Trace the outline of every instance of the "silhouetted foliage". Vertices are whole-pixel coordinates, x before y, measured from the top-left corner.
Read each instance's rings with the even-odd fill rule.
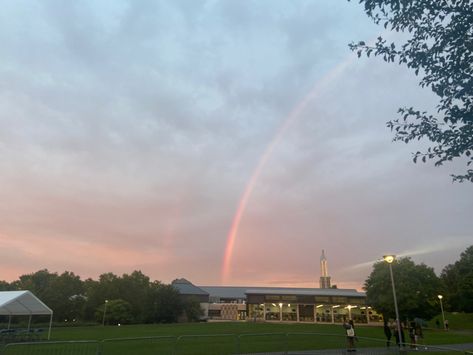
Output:
[[[413,319],[417,317],[429,319],[438,313],[437,296],[440,289],[440,280],[435,274],[433,268],[429,267],[424,264],[417,265],[409,258],[400,258],[393,262],[392,267],[396,290],[396,294],[399,312],[401,320],[408,318]],[[394,298],[393,297],[392,286],[389,269],[389,265],[385,261],[374,264],[373,270],[365,282],[364,287],[367,297],[367,303],[387,318],[395,318]]]
[[[98,323],[102,322],[108,325],[127,324],[132,323],[133,319],[132,311],[132,307],[130,303],[122,299],[115,299],[113,300],[108,300],[107,303],[100,306],[95,315]]]
[[[155,304],[154,322],[161,323],[170,323],[177,322],[179,317],[184,311],[184,304],[182,299],[179,295],[179,291],[171,285],[156,284],[153,290],[153,300]]]
[[[198,300],[192,297],[191,298],[187,298],[183,300],[183,304],[184,312],[186,316],[186,320],[191,322],[200,320],[204,314],[203,310],[200,306],[200,304]]]
[[[473,245],[465,250],[461,255],[459,260],[452,264],[447,265],[443,270],[441,275],[441,279],[444,285],[444,292],[446,308],[451,311],[466,312],[473,312]]]
[[[56,322],[70,323],[84,321],[102,322],[106,302],[107,300],[106,324],[149,323],[167,323],[176,322],[182,314],[187,314],[188,321],[199,320],[195,315],[200,315],[200,305],[198,301],[184,300],[180,296],[179,291],[172,286],[163,284],[158,281],[151,282],[149,278],[140,271],[135,271],[130,274],[124,274],[120,277],[112,273],[106,273],[99,276],[99,280],[87,279],[83,281],[72,272],[65,272],[60,275],[44,269],[33,273],[20,276],[19,280],[11,282],[0,281],[0,290],[28,290],[32,292],[54,311],[53,317]]]
[[[456,158],[465,158],[467,167],[463,174],[453,175],[454,181],[473,181],[473,171],[470,167],[473,161],[473,5],[470,0],[360,0],[364,5],[366,14],[377,24],[383,24],[385,28],[398,32],[409,33],[409,39],[400,45],[389,43],[380,36],[372,47],[363,41],[350,44],[351,50],[356,51],[359,57],[362,54],[380,56],[387,62],[397,62],[413,69],[416,75],[421,76],[420,86],[430,88],[439,98],[436,115],[410,107],[399,108],[402,118],[390,121],[386,124],[394,133],[394,141],[402,141],[407,143],[413,140],[427,139],[434,144],[423,152],[415,152],[413,159],[416,163],[420,158],[424,163],[428,159],[434,159],[436,167]]]

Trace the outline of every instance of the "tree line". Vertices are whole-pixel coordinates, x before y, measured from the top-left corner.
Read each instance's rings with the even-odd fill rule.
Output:
[[[201,315],[200,302],[191,298],[182,298],[176,288],[169,284],[165,284],[159,281],[152,281],[140,271],[134,271],[130,274],[125,274],[118,276],[112,273],[107,273],[100,275],[98,280],[89,279],[83,280],[72,272],[66,271],[60,274],[43,269],[30,274],[21,275],[18,280],[12,282],[0,281],[0,291],[29,290],[54,311],[53,318],[54,322],[73,323],[81,323],[92,322],[110,324],[151,323],[169,323],[181,320],[190,321],[198,320]]]
[[[32,292],[54,311],[53,318],[55,322],[81,323],[90,322],[110,324],[151,323],[169,323],[181,320],[190,321],[198,321],[202,314],[199,302],[193,299],[180,297],[178,290],[171,285],[152,280],[140,271],[136,271],[120,276],[110,273],[101,274],[98,280],[89,279],[83,280],[72,272],[66,271],[60,274],[43,269],[33,273],[20,276],[18,280],[12,282],[0,281],[0,291],[13,290],[28,290]],[[417,265],[409,258],[400,258],[395,260],[392,265],[399,311],[401,319],[412,319],[417,318],[429,319],[440,313],[440,300],[437,295],[441,295],[445,311],[473,313],[473,246],[469,246],[460,256],[459,260],[445,267],[439,277],[435,274],[434,269],[422,263]],[[387,318],[394,318],[393,296],[388,265],[384,261],[375,263],[372,271],[364,284],[367,297],[367,303]]]
[[[446,311],[473,313],[473,246],[469,246],[460,256],[460,260],[446,266],[442,271],[439,277],[435,274],[434,269],[422,263],[417,265],[409,258],[399,258],[393,262],[392,267],[400,319],[413,319],[417,318],[430,319],[441,312],[439,295],[441,295],[443,306]],[[385,261],[374,263],[372,271],[364,285],[367,296],[367,303],[379,312],[383,314],[386,319],[395,318],[394,303],[389,268]]]

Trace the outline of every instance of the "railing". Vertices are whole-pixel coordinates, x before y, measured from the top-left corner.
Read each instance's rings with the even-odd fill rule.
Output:
[[[5,355],[122,355],[126,354],[135,355],[216,355],[230,354],[286,354],[291,355],[302,354],[306,355],[323,354],[346,354],[346,337],[338,334],[310,333],[255,333],[253,334],[231,334],[197,335],[166,336],[106,339],[99,341],[40,341],[5,344],[0,350],[0,354]],[[356,344],[358,354],[410,354],[423,351],[440,352],[444,354],[473,354],[473,345],[468,349],[460,349],[454,346],[444,346],[418,345],[419,350],[415,349],[413,345],[407,344],[400,348],[393,344],[387,348],[385,340],[370,338],[358,337]]]
[[[97,341],[89,341],[48,341],[34,342],[12,343],[6,344],[3,349],[2,354],[15,355],[61,355],[65,354],[76,355],[95,355],[99,354],[101,342]]]

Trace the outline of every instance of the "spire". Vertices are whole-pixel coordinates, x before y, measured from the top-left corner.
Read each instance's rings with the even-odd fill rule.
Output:
[[[322,254],[320,258],[320,264],[321,274],[319,284],[321,289],[322,288],[330,288],[331,286],[331,279],[329,275],[328,274],[328,263],[325,255],[325,251],[323,250],[322,249]]]
[[[328,266],[327,259],[326,259],[324,250],[322,250],[322,254],[320,260],[321,276],[323,277],[327,277],[328,275]]]

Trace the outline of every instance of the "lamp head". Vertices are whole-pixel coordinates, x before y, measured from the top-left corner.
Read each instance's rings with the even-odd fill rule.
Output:
[[[385,261],[390,264],[395,260],[395,255],[384,255],[383,257],[384,261]]]
[[[438,295],[438,297],[441,301],[443,297],[443,295]]]

